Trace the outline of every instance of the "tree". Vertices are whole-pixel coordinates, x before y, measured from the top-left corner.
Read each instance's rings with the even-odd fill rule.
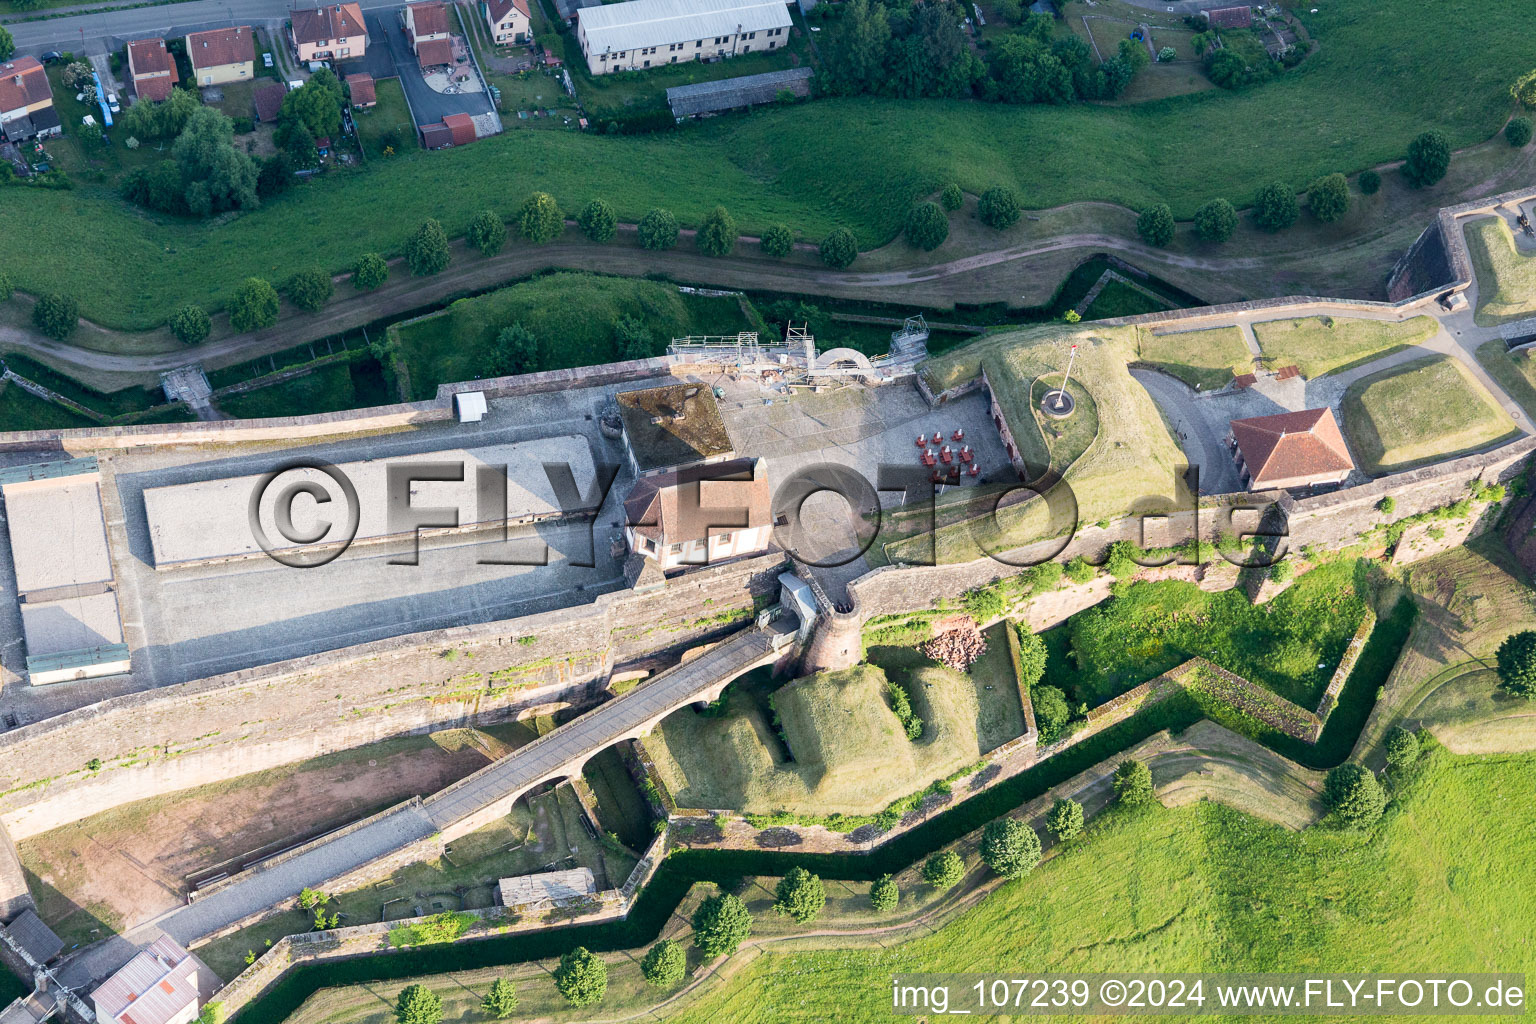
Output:
[[[1388,771],[1397,774],[1409,767],[1418,759],[1420,752],[1420,744],[1414,733],[1402,727],[1393,727],[1386,738],[1385,754]]]
[[[302,121],[292,121],[281,124],[273,137],[281,155],[286,158],[293,168],[302,169],[319,167],[320,159],[316,138]]]
[[[898,905],[900,896],[899,889],[890,875],[886,874],[876,881],[872,886],[870,892],[870,902],[873,909],[880,913],[888,913]]]
[[[1061,736],[1072,715],[1064,692],[1055,686],[1041,685],[1031,689],[1031,699],[1039,733],[1039,742],[1050,743]]]
[[[387,261],[378,253],[369,252],[361,255],[353,268],[352,281],[354,288],[358,290],[372,290],[381,286],[387,279],[389,270]]]
[[[1060,841],[1065,842],[1078,836],[1084,831],[1084,813],[1082,805],[1078,802],[1070,799],[1058,798],[1046,816],[1046,828]]]
[[[801,867],[794,867],[780,880],[776,888],[773,908],[776,914],[789,916],[798,923],[804,924],[814,919],[824,907],[826,898],[823,883],[818,876]]]
[[[1504,134],[1507,142],[1514,148],[1522,148],[1530,142],[1533,134],[1532,121],[1527,117],[1515,117],[1505,127]]]
[[[311,312],[318,312],[332,296],[334,289],[331,275],[318,268],[307,268],[296,272],[290,278],[287,284],[287,291],[290,302],[299,308]]]
[[[490,371],[493,376],[512,376],[532,372],[538,361],[538,350],[536,337],[518,321],[500,330],[495,340],[491,358]]]
[[[1019,650],[1018,671],[1018,683],[1025,688],[1033,688],[1043,676],[1048,656],[1045,644],[1040,636],[1021,624],[1018,629]]]
[[[751,933],[752,917],[745,904],[734,894],[724,893],[712,896],[703,901],[693,916],[694,942],[707,959],[712,959],[721,955],[732,955]]]
[[[1139,215],[1136,226],[1138,234],[1147,244],[1159,247],[1165,247],[1173,241],[1175,230],[1175,222],[1170,208],[1165,204],[1159,203],[1148,208]]]
[[[252,277],[245,280],[235,293],[229,305],[229,315],[231,326],[238,332],[248,332],[273,326],[277,323],[279,308],[278,294],[271,284],[260,278]]]
[[[1008,878],[1017,878],[1029,873],[1038,862],[1041,854],[1041,845],[1038,835],[1030,825],[1013,818],[1002,818],[989,823],[984,830],[979,852],[982,860],[997,873]]]
[[[506,224],[498,214],[491,210],[482,210],[472,219],[467,232],[467,240],[485,256],[490,257],[500,252],[505,242],[507,234]]]
[[[1524,630],[1507,637],[1496,651],[1496,668],[1502,687],[1514,696],[1536,700],[1536,631]]]
[[[211,321],[209,315],[201,306],[189,303],[178,308],[168,319],[168,327],[173,335],[184,344],[194,345],[206,339],[211,330]]]
[[[483,1011],[497,1019],[505,1019],[510,1017],[518,1006],[518,998],[515,986],[508,978],[497,978],[480,1004]]]
[[[670,939],[656,943],[646,954],[641,963],[642,974],[648,984],[658,988],[672,986],[681,981],[686,973],[686,952],[682,944]]]
[[[606,992],[607,978],[607,967],[605,962],[584,947],[579,946],[562,956],[554,974],[555,987],[569,1003],[575,1006],[591,1005],[601,1000]]]
[[[1131,807],[1149,804],[1154,800],[1153,784],[1150,769],[1142,762],[1132,759],[1127,759],[1119,764],[1114,772],[1112,782],[1117,801],[1123,805]]]
[[[1277,232],[1291,226],[1299,216],[1299,209],[1295,194],[1286,184],[1276,182],[1262,187],[1256,195],[1253,210],[1254,221],[1261,229],[1271,232]]]
[[[1349,762],[1333,768],[1326,776],[1323,796],[1325,805],[1332,811],[1338,823],[1347,828],[1367,828],[1380,818],[1385,806],[1386,798],[1374,774],[1368,769],[1357,763]]]
[[[544,244],[557,238],[564,232],[564,218],[555,200],[549,193],[534,192],[522,204],[516,218],[519,234],[533,244]]]
[[[1380,174],[1372,169],[1360,173],[1358,180],[1359,189],[1362,194],[1367,196],[1376,194],[1380,189],[1382,180]]]
[[[1324,223],[1336,222],[1349,211],[1350,197],[1347,179],[1342,173],[1335,172],[1320,178],[1311,185],[1307,194],[1308,207],[1314,217]]]
[[[1440,181],[1446,174],[1451,158],[1450,144],[1445,135],[1437,130],[1429,130],[1419,135],[1410,143],[1403,168],[1404,176],[1412,187],[1419,188],[1430,186]]]
[[[965,873],[964,862],[954,850],[945,850],[930,857],[924,866],[922,873],[923,879],[937,890],[947,890],[959,882]]]
[[[79,310],[78,302],[72,297],[57,293],[50,293],[39,296],[33,308],[32,319],[34,326],[43,334],[56,340],[64,340],[75,330],[78,322]]]
[[[1511,96],[1518,102],[1527,107],[1536,107],[1536,69],[1521,75],[1512,85],[1510,91]]]
[[[947,238],[949,231],[948,219],[942,208],[937,203],[927,201],[915,205],[909,210],[904,229],[905,236],[909,244],[925,251],[930,251],[938,247]]]
[[[767,228],[763,233],[760,239],[760,248],[766,255],[777,258],[787,257],[793,250],[794,240],[793,231],[787,226],[782,224],[775,224]]]
[[[1018,197],[1011,188],[1004,186],[995,186],[983,192],[978,204],[978,215],[982,222],[995,229],[1002,230],[1012,226],[1019,218],[1022,211]]]
[[[2,26],[0,26],[0,61],[9,61],[14,54],[15,50],[14,39],[10,32]]]
[[[1194,219],[1195,234],[1204,241],[1219,243],[1224,242],[1231,238],[1237,227],[1238,221],[1236,211],[1230,202],[1224,198],[1217,198],[1207,202],[1197,209]]]
[[[406,242],[404,253],[407,264],[415,275],[421,276],[435,274],[445,269],[450,260],[448,237],[439,221],[429,218],[423,222],[417,230]]]
[[[696,244],[700,252],[708,256],[722,256],[730,254],[734,249],[737,239],[737,224],[724,207],[717,205],[706,216],[696,234]]]
[[[835,269],[845,269],[853,262],[858,253],[857,242],[852,232],[843,226],[834,229],[821,241],[819,249],[821,258],[826,265]]]
[[[235,149],[233,142],[233,121],[212,107],[200,107],[192,112],[171,150],[172,157],[187,184],[185,196],[188,210],[198,216],[230,209],[250,209],[260,205],[256,187],[256,167],[248,154]]]
[[[340,86],[336,84],[333,92],[326,82],[337,83],[334,74],[324,71],[316,73],[301,87],[285,94],[278,115],[279,124],[302,124],[314,138],[329,138],[339,133],[342,126]]]
[[[397,1024],[442,1024],[442,1004],[439,996],[423,984],[412,984],[399,993],[395,1010]]]
[[[595,198],[588,202],[577,217],[578,224],[582,232],[591,240],[598,243],[607,243],[615,237],[617,222],[615,211],[605,199]]]
[[[877,91],[884,76],[886,56],[891,43],[891,30],[888,13],[884,4],[867,0],[851,0],[842,14],[835,32],[831,33],[826,50],[826,65],[828,69],[829,91],[843,95],[854,95]]]
[[[643,248],[650,250],[665,250],[673,248],[678,242],[679,226],[675,217],[668,209],[651,209],[640,221],[637,227],[639,241]]]
[[[616,321],[614,326],[615,344],[616,349],[623,359],[632,360],[651,358],[654,348],[654,340],[650,331],[641,319],[625,316]]]
[[[949,183],[942,188],[939,195],[939,200],[945,211],[953,211],[958,210],[963,206],[964,198],[963,192],[959,185],[954,183]]]

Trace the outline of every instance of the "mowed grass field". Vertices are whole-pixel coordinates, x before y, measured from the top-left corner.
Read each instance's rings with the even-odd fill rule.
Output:
[[[1374,474],[1402,470],[1417,464],[1487,447],[1518,432],[1518,427],[1492,396],[1456,360],[1441,356],[1432,356],[1373,374],[1350,384],[1343,401],[1343,428],[1364,471]]]
[[[1481,326],[1492,326],[1529,316],[1536,311],[1536,257],[1518,251],[1511,228],[1501,216],[1479,220],[1466,226],[1465,233],[1478,284],[1478,305],[1474,321]]]
[[[489,207],[509,216],[532,189],[549,190],[568,211],[599,195],[630,222],[654,206],[670,206],[685,224],[696,224],[716,202],[730,208],[747,234],[781,220],[814,241],[839,224],[852,228],[866,248],[895,237],[911,201],[953,180],[973,194],[999,183],[1014,186],[1030,208],[1094,198],[1140,208],[1164,200],[1184,219],[1204,200],[1223,195],[1244,206],[1261,184],[1278,179],[1299,189],[1323,173],[1358,169],[1399,158],[1416,133],[1437,126],[1460,148],[1492,137],[1509,114],[1508,83],[1530,65],[1528,17],[1518,4],[1481,4],[1468,0],[1383,0],[1365,5],[1328,5],[1301,16],[1322,45],[1301,67],[1272,83],[1236,94],[1217,89],[1134,106],[1011,106],[959,101],[840,99],[766,110],[655,136],[613,136],[571,132],[512,133],[446,152],[410,151],[351,173],[321,175],[251,213],[198,223],[151,214],[124,204],[110,182],[81,181],[68,193],[9,189],[0,216],[0,259],[22,289],[43,292],[73,281],[86,316],[111,326],[138,329],[158,324],[183,301],[219,307],[246,276],[281,278],[309,262],[344,271],[364,251],[396,253],[423,217],[439,217],[450,234],[460,234],[478,209]],[[1476,31],[1441,31],[1446,25],[1475,25]]]
[[[1159,334],[1144,329],[1140,332],[1138,346],[1138,361],[1155,367],[1198,389],[1209,390],[1225,386],[1235,375],[1252,370],[1252,358],[1239,327],[1223,327],[1197,331]]]
[[[1521,407],[1529,415],[1536,416],[1536,365],[1533,361],[1533,349],[1526,349],[1515,352],[1510,352],[1502,339],[1495,339],[1478,346],[1476,357],[1485,370]]]
[[[1354,366],[1408,346],[1420,344],[1436,335],[1439,323],[1430,316],[1419,316],[1401,322],[1325,317],[1309,317],[1262,322],[1252,326],[1266,364],[1275,368],[1296,364],[1304,377],[1311,379]]]

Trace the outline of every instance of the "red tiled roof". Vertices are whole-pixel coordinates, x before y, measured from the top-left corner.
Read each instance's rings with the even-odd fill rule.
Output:
[[[1205,13],[1211,25],[1220,28],[1248,28],[1252,22],[1252,9],[1248,6],[1234,6],[1222,8],[1206,10]]]
[[[311,9],[294,9],[291,15],[293,34],[296,43],[324,44],[343,37],[366,36],[366,29],[359,3],[352,3],[330,4]]]
[[[257,85],[253,95],[254,103],[257,119],[261,122],[276,121],[287,90],[281,83],[268,81]]]
[[[411,12],[414,35],[418,37],[449,33],[449,24],[446,4],[440,0],[431,0],[427,2],[409,4],[408,8]]]
[[[34,57],[20,57],[0,65],[0,110],[7,111],[19,109],[43,101],[51,102],[51,91],[42,65]]]
[[[506,18],[509,12],[514,9],[522,14],[524,18],[531,18],[531,14],[527,0],[486,0],[486,5],[491,21],[496,24],[502,23]]]
[[[350,101],[354,106],[369,105],[376,103],[376,91],[374,79],[367,73],[357,73],[346,76],[345,81],[350,93]]]
[[[1332,475],[1355,467],[1331,409],[1321,408],[1231,421],[1230,426],[1253,483],[1258,486],[1268,482]]]
[[[149,75],[163,75],[169,71],[169,80],[172,84],[178,80],[174,59],[167,49],[163,38],[154,37],[129,42],[127,46],[130,66],[134,78]]]
[[[424,147],[430,150],[443,148],[453,145],[452,130],[445,124],[439,123],[421,126],[420,131]]]
[[[422,68],[451,64],[453,61],[451,40],[444,38],[423,40],[417,44],[418,61]]]
[[[453,145],[462,145],[474,142],[477,136],[474,122],[471,116],[465,113],[455,113],[444,116],[443,123],[451,130]]]
[[[188,56],[194,69],[206,68],[253,61],[254,57],[253,32],[249,26],[234,26],[189,34],[186,38]]]
[[[624,502],[626,518],[637,534],[664,544],[706,539],[707,533],[763,527],[771,521],[771,493],[765,473],[754,458],[742,458],[714,464],[700,464],[639,479]],[[741,522],[740,510],[746,511],[745,522]]]

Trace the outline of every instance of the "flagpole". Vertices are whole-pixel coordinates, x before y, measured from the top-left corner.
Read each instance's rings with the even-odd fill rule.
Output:
[[[1071,347],[1069,357],[1069,363],[1062,386],[1058,393],[1056,404],[1057,409],[1063,408],[1067,399],[1067,387],[1069,383],[1076,352],[1078,346],[1075,342]]]

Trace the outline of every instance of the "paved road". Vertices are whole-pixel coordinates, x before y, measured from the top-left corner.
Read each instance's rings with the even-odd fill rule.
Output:
[[[487,92],[448,94],[437,93],[424,82],[417,57],[411,49],[394,9],[369,11],[365,16],[370,42],[370,51],[384,41],[381,52],[387,52],[406,94],[411,111],[418,126],[440,122],[445,115],[462,112],[473,116],[492,113],[492,106]],[[450,29],[456,33],[460,26],[450,21]]]
[[[263,26],[277,26],[288,18],[294,0],[191,0],[191,2],[109,11],[83,11],[77,14],[34,21],[12,20],[6,25],[14,38],[18,54],[35,54],[51,49],[104,52],[132,39],[155,35],[176,35],[197,30],[241,23]],[[398,0],[359,0],[364,9],[398,6]]]
[[[1205,494],[1223,494],[1239,490],[1239,479],[1235,464],[1220,435],[1205,417],[1198,415],[1193,403],[1199,400],[1191,388],[1178,379],[1160,372],[1133,368],[1130,373],[1149,393],[1168,418],[1176,433],[1180,445],[1189,464],[1200,468],[1199,491]]]

